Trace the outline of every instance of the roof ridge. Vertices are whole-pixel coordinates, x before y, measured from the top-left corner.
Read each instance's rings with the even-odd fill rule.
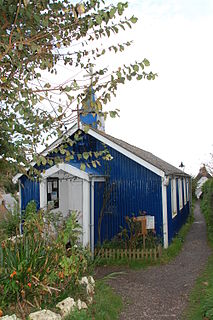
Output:
[[[93,128],[91,129],[95,131],[103,136],[104,136],[113,142],[116,143],[125,149],[129,151],[150,164],[151,164],[157,168],[158,168],[164,172],[168,175],[174,175],[189,176],[188,174],[179,169],[173,165],[158,157],[149,151],[147,151],[131,144],[121,139],[119,139],[105,132]]]

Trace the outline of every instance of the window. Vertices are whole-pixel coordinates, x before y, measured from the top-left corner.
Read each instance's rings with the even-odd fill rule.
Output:
[[[171,182],[171,198],[172,214],[172,218],[174,218],[177,214],[177,199],[176,184],[176,179],[172,179]]]
[[[59,208],[59,179],[57,178],[48,178],[47,181],[47,207],[54,208]]]
[[[185,206],[187,202],[186,189],[186,180],[184,177],[183,181],[183,185],[184,195],[184,204]]]
[[[180,179],[182,178],[178,179],[178,186],[179,200],[179,209],[180,211],[183,207],[183,201],[182,186],[182,179]]]
[[[187,179],[186,182],[186,187],[187,197],[187,201],[189,201],[189,179]]]

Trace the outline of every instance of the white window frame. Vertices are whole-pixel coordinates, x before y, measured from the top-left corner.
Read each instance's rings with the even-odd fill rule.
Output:
[[[186,187],[187,199],[187,203],[189,200],[189,179],[186,179]]]
[[[187,201],[186,188],[186,180],[184,177],[183,181],[183,185],[184,195],[184,205],[186,205]]]
[[[171,180],[171,202],[172,214],[172,218],[174,218],[177,214],[177,191],[176,184],[176,180],[175,178]]]
[[[178,187],[179,201],[179,210],[182,210],[183,206],[183,200],[182,185],[182,180],[180,177],[178,180]]]

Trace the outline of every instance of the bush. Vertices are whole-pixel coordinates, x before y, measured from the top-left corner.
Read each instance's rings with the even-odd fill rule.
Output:
[[[87,274],[90,263],[90,256],[88,251],[77,245],[80,227],[76,221],[76,213],[72,211],[66,222],[60,223],[58,219],[54,220],[53,215],[48,212],[40,211],[36,212],[35,203],[31,203],[26,210],[25,215],[25,220],[23,224],[23,235],[2,242],[0,250],[0,291],[1,297],[0,308],[7,308],[10,304],[19,305],[22,310],[28,305],[39,307],[59,300],[66,295],[66,291],[72,292],[73,296],[78,292],[78,281],[83,275]],[[66,244],[69,241],[69,248],[67,251]]]
[[[0,221],[0,241],[1,241],[7,238],[12,237],[19,233],[20,223],[20,215],[18,206],[12,211],[8,211],[8,212],[4,219]]]
[[[126,216],[125,221],[126,219],[126,228],[121,227],[121,231],[111,240],[109,241],[105,241],[102,246],[104,248],[110,248],[119,249],[117,248],[126,249],[139,249],[143,247],[143,237],[141,233],[141,223],[139,222],[134,220],[135,216],[136,215],[132,214],[132,217]],[[160,242],[155,233],[154,234],[152,230],[147,230],[146,241],[145,240],[146,248],[154,248]]]

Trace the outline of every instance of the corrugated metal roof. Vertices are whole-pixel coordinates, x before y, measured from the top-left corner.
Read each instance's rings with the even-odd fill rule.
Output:
[[[125,149],[140,158],[151,164],[161,170],[167,175],[188,176],[189,178],[189,175],[172,165],[161,159],[149,152],[134,146],[122,140],[116,138],[102,131],[93,128],[92,130],[96,132],[102,136],[108,139],[112,142]]]

